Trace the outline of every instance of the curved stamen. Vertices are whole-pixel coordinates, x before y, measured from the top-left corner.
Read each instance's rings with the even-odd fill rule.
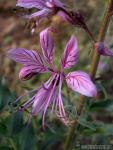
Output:
[[[51,98],[54,92],[57,82],[59,75],[56,74],[56,78],[54,78],[55,80],[55,82],[50,91],[50,94],[48,96],[50,97],[47,97],[46,101],[47,99],[47,101],[46,105],[44,109],[42,123],[44,129],[45,123],[44,124],[45,119],[45,115],[48,107],[51,100]]]
[[[30,99],[25,103],[17,110],[22,111],[23,111],[29,107],[29,106],[33,104],[35,97],[34,95],[31,99]]]
[[[26,93],[17,98],[12,104],[12,105],[16,105],[21,99],[27,95],[28,95],[40,89],[41,87],[40,85],[40,87]]]

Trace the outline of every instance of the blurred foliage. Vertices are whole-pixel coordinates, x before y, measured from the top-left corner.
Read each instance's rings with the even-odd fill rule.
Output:
[[[26,149],[33,150],[50,150],[57,149],[62,150],[62,145],[66,134],[67,128],[63,126],[60,122],[53,117],[51,113],[50,112],[49,117],[46,121],[46,128],[44,131],[41,126],[41,121],[40,117],[33,118],[32,122],[28,126],[26,119],[26,115],[29,116],[25,113],[19,112],[15,112],[15,110],[9,105],[15,98],[16,97],[15,92],[11,92],[7,86],[4,79],[2,77],[0,80],[0,135],[0,150],[28,150]],[[78,139],[73,143],[73,147],[76,147],[78,141],[82,144],[112,144],[113,132],[112,120],[113,114],[113,103],[112,99],[108,99],[99,101],[95,101],[88,99],[87,99],[85,104],[85,108],[84,112],[80,117],[78,116],[79,125],[77,131]],[[75,94],[71,92],[73,99],[75,99]],[[71,111],[73,106],[70,106],[71,110],[70,114],[76,113]],[[105,114],[104,116],[102,115]]]
[[[56,44],[56,53],[55,64],[58,64],[57,67],[59,68],[59,60],[63,51],[65,45],[71,34],[75,34],[78,40],[79,44],[80,54],[80,58],[78,64],[71,70],[83,70],[88,71],[90,62],[92,58],[92,53],[89,55],[93,47],[91,41],[86,33],[82,29],[71,26],[62,22],[57,17],[53,17],[51,20],[43,22],[33,35],[31,35],[30,30],[26,25],[26,21],[18,15],[18,12],[14,12],[13,9],[15,6],[16,0],[9,1],[7,0],[0,0],[0,42],[0,63],[0,128],[0,150],[62,150],[64,141],[67,133],[67,128],[49,111],[46,121],[46,128],[44,131],[41,126],[41,118],[37,117],[32,119],[31,124],[28,125],[27,123],[29,115],[27,112],[16,112],[14,108],[9,104],[14,101],[16,97],[21,94],[38,86],[42,81],[46,81],[50,75],[38,75],[31,80],[26,82],[20,82],[18,78],[18,74],[20,66],[6,57],[7,51],[8,49],[18,47],[22,47],[30,49],[40,50],[39,40],[38,33],[47,26],[52,25],[56,27],[58,31],[54,37]],[[98,95],[96,100],[87,97],[83,113],[79,118],[76,111],[76,105],[79,94],[76,94],[63,86],[63,96],[66,110],[68,114],[69,118],[73,119],[75,116],[78,118],[79,124],[77,128],[77,140],[73,144],[73,148],[77,149],[76,145],[80,144],[113,144],[113,77],[112,79],[113,72],[113,60],[108,58],[102,57],[98,70],[98,72],[95,80],[98,88]],[[64,2],[74,10],[80,10],[84,15],[88,26],[96,38],[97,37],[101,21],[105,8],[106,0],[71,0],[65,1]],[[113,48],[113,22],[112,20],[105,40],[106,44],[112,48]]]

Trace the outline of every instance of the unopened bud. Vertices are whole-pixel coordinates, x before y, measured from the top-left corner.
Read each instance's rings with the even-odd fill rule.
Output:
[[[94,45],[96,49],[100,55],[109,56],[113,56],[113,52],[107,47],[104,45],[104,42],[96,42]]]
[[[22,68],[19,74],[19,79],[21,80],[25,80],[23,81],[31,79],[36,73],[30,72],[32,71],[25,69],[27,68],[23,68],[23,70]]]

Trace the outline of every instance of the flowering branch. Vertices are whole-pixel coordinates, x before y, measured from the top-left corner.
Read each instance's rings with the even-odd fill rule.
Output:
[[[105,36],[107,32],[107,30],[109,26],[111,16],[111,12],[113,7],[113,0],[109,0],[108,3],[108,8],[107,6],[105,14],[104,16],[104,20],[103,18],[99,33],[98,40],[96,41],[100,42],[104,42]],[[98,65],[100,60],[100,55],[96,49],[95,47],[93,57],[90,69],[90,75],[92,80],[94,80],[97,70]],[[71,144],[74,134],[74,132],[78,124],[78,122],[79,121],[75,120],[71,128],[70,129],[68,134],[67,137],[64,147],[64,150],[69,150],[69,148]],[[84,104],[85,96],[81,95],[79,101],[77,109],[78,107],[78,114],[80,115],[82,111]]]
[[[45,126],[45,117],[50,105],[52,105],[52,110],[61,121],[67,126],[70,122],[65,111],[64,106],[62,95],[62,86],[63,82],[66,82],[67,86],[74,91],[81,94],[78,104],[78,112],[80,116],[84,105],[85,96],[92,97],[96,97],[97,91],[95,84],[90,79],[94,80],[100,59],[100,55],[113,56],[112,51],[104,45],[104,40],[110,21],[111,16],[113,11],[113,0],[108,0],[108,6],[103,20],[100,29],[98,40],[96,42],[93,36],[86,24],[83,15],[78,11],[68,10],[66,6],[59,0],[17,0],[17,5],[15,6],[22,7],[29,9],[36,8],[36,12],[26,15],[22,16],[26,18],[30,21],[33,21],[33,25],[32,32],[34,32],[36,27],[46,18],[50,18],[54,15],[60,16],[63,20],[67,22],[76,27],[80,27],[84,29],[88,34],[91,39],[94,43],[95,48],[90,70],[90,77],[87,73],[80,71],[75,71],[65,74],[65,69],[69,69],[77,64],[79,56],[79,52],[77,40],[73,34],[65,46],[64,52],[60,60],[60,67],[58,71],[54,63],[55,51],[55,46],[53,38],[51,34],[53,31],[53,29],[49,27],[40,32],[40,43],[42,51],[42,56],[40,53],[33,50],[29,50],[22,48],[16,48],[12,49],[8,52],[8,56],[13,60],[21,64],[22,64],[22,68],[19,74],[19,78],[22,80],[26,80],[31,79],[34,75],[38,75],[40,73],[50,73],[50,78],[46,82],[41,84],[41,86],[33,91],[29,92],[35,94],[27,101],[20,106],[16,105],[25,95],[18,98],[13,104],[17,109],[19,111],[23,111],[30,107],[32,108],[30,114],[29,121],[34,116],[38,115],[42,115],[42,121],[43,129]],[[72,127],[69,132],[65,145],[64,150],[69,150],[70,146],[74,133],[75,129],[78,124],[78,120],[76,118],[73,122]]]

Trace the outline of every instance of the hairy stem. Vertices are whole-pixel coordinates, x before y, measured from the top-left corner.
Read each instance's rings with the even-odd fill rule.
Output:
[[[111,16],[110,12],[111,14],[111,9],[113,6],[113,0],[108,0],[108,5],[105,12],[104,17],[102,21],[102,23],[100,27],[99,33],[97,41],[102,42],[104,41],[110,21]],[[96,73],[98,65],[100,60],[100,56],[98,52],[97,53],[96,49],[94,49],[93,59],[92,60],[90,69],[89,73],[90,72],[91,79],[94,80]],[[64,150],[69,150],[74,136],[75,130],[78,124],[77,120],[76,119],[71,127],[70,126],[69,132],[67,136],[67,138],[64,146]],[[85,96],[81,95],[79,100],[77,108],[79,116],[81,113],[84,105],[85,97]]]

